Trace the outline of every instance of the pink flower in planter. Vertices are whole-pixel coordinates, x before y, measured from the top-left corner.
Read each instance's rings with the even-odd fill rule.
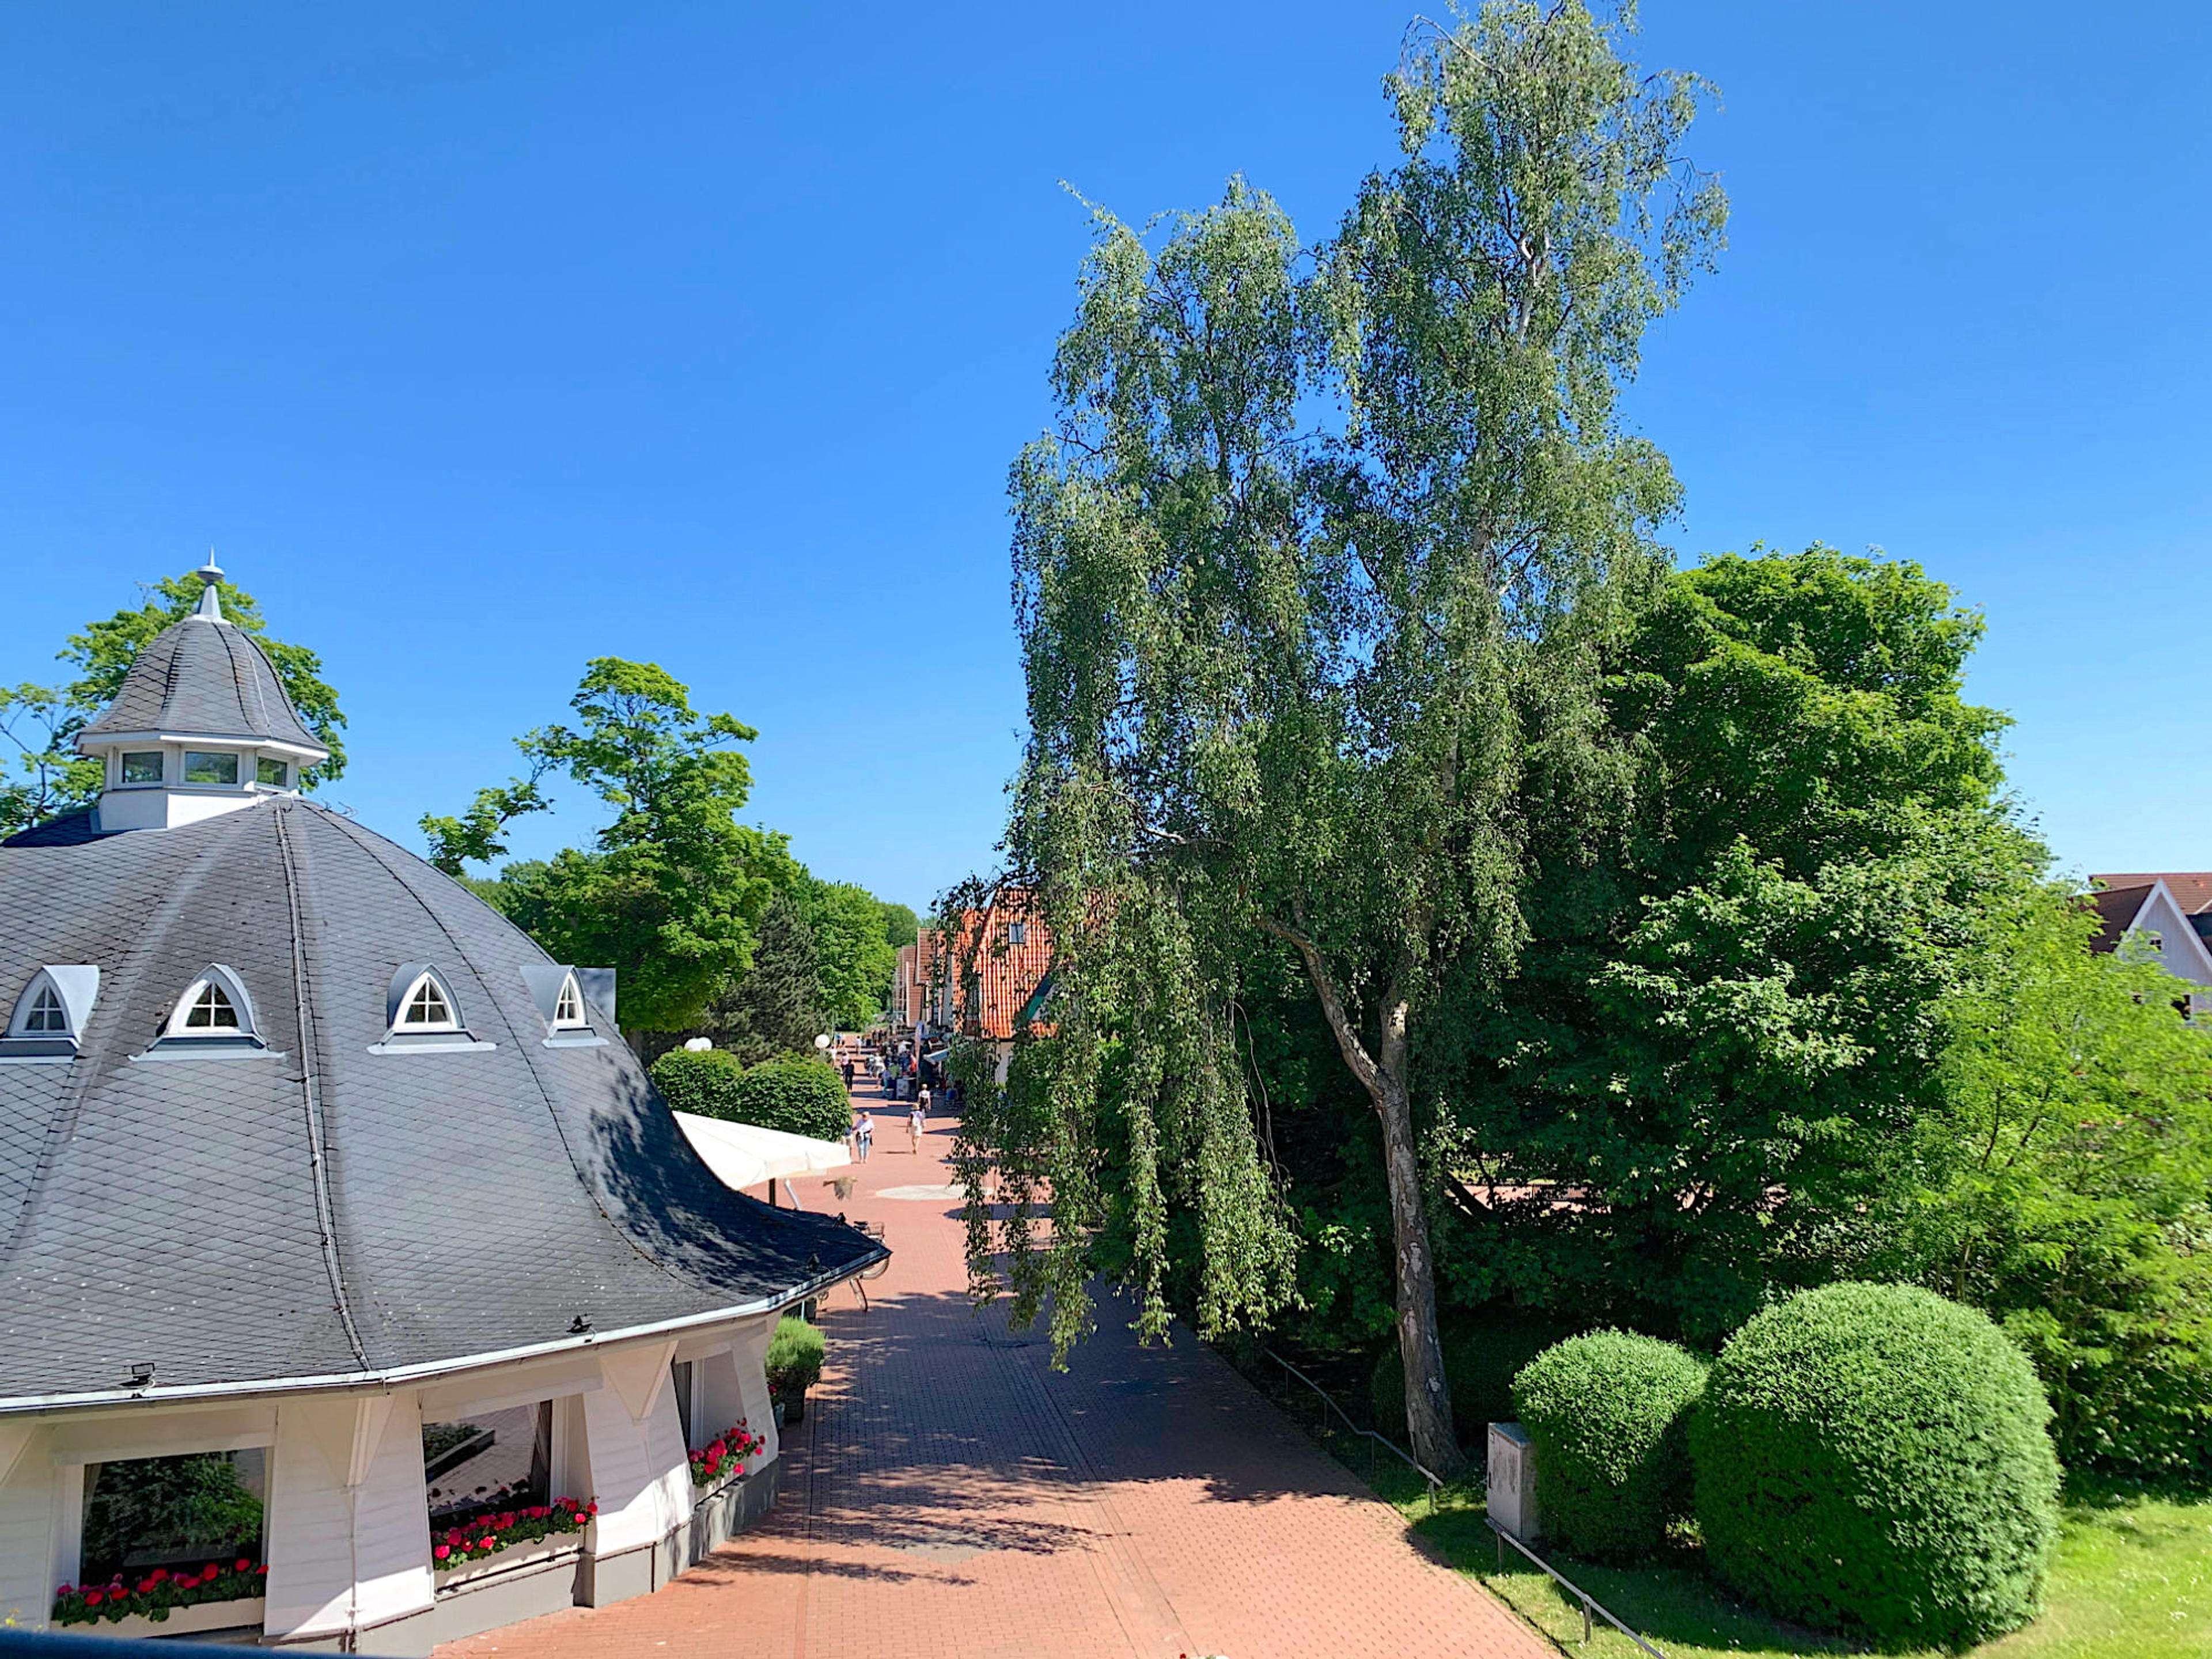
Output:
[[[442,1561],[446,1559],[451,1555],[451,1547],[445,1544],[440,1544],[434,1548],[434,1559]]]

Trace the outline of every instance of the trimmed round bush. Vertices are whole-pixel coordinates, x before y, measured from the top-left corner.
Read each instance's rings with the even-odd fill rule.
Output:
[[[1495,1308],[1448,1316],[1441,1332],[1446,1378],[1451,1396],[1457,1437],[1463,1447],[1480,1448],[1485,1443],[1488,1422],[1510,1420],[1514,1414],[1511,1391],[1514,1376],[1541,1351],[1575,1332],[1574,1327],[1551,1317],[1519,1309]],[[1370,1379],[1370,1401],[1378,1431],[1402,1442],[1407,1434],[1402,1358],[1395,1337],[1377,1358]]]
[[[1862,1631],[1880,1642],[1966,1646],[2018,1626],[2038,1612],[2048,1557],[2057,1530],[2059,1468],[2046,1431],[2051,1408],[2027,1357],[1984,1316],[1918,1287],[1847,1282],[1803,1293],[1751,1319],[1730,1341],[1713,1367],[1689,1431],[1698,1516],[1711,1565],[1725,1582],[1771,1612],[1816,1626]]]
[[[1690,1514],[1691,1469],[1686,1438],[1687,1420],[1704,1389],[1705,1363],[1677,1346],[1654,1338],[1609,1329],[1570,1339],[1547,1349],[1520,1372],[1511,1389],[1517,1417],[1535,1445],[1537,1490],[1544,1529],[1571,1553],[1606,1559],[1629,1559],[1654,1553],[1663,1541],[1668,1523]]]
[[[664,1054],[652,1066],[652,1079],[672,1109],[834,1141],[842,1139],[851,1122],[850,1103],[838,1073],[826,1062],[813,1058],[773,1059],[748,1068],[722,1050],[690,1051],[678,1048]]]

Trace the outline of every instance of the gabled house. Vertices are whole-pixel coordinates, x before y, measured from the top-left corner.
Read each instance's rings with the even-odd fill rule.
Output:
[[[2107,952],[2126,947],[2145,951],[2172,975],[2208,989],[2191,997],[2192,1015],[2212,1015],[2212,872],[2139,872],[2094,874],[2090,900],[2101,925],[2091,948]]]
[[[927,964],[928,975],[921,986],[923,1014],[933,1029],[991,1045],[997,1052],[1001,1078],[1018,1028],[1038,1018],[1049,992],[1054,943],[1049,927],[1036,915],[1026,893],[1011,890],[987,908],[963,909],[950,929],[925,929],[918,941],[917,961]]]

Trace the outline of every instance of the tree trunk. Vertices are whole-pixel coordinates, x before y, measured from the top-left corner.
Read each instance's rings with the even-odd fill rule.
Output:
[[[1448,1478],[1465,1466],[1455,1436],[1437,1314],[1431,1249],[1413,1126],[1408,1076],[1410,1007],[1403,994],[1392,994],[1386,1006],[1378,1053],[1371,1054],[1362,1041],[1316,945],[1303,933],[1262,915],[1259,925],[1297,951],[1346,1065],[1369,1094],[1382,1124],[1386,1181],[1393,1221],[1396,1325],[1405,1377],[1407,1418],[1415,1456],[1433,1473]]]
[[[1437,1320],[1430,1232],[1421,1188],[1407,1087],[1401,1073],[1385,1070],[1383,1092],[1376,1103],[1382,1129],[1387,1182],[1394,1231],[1397,1331],[1404,1372],[1406,1414],[1415,1456],[1439,1476],[1455,1474],[1464,1463],[1457,1441]]]

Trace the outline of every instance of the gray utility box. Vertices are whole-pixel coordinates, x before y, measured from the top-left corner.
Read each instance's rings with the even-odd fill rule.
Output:
[[[1488,1514],[1492,1522],[1524,1543],[1534,1546],[1542,1533],[1536,1488],[1536,1453],[1526,1431],[1516,1422],[1492,1423],[1488,1425],[1486,1483]]]

